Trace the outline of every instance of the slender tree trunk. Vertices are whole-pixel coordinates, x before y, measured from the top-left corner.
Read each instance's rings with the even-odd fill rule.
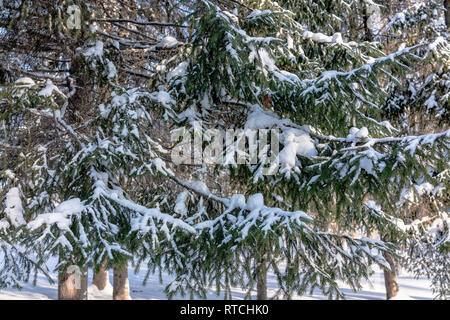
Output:
[[[391,255],[387,254],[383,254],[384,257],[389,264],[392,271],[390,271],[384,270],[384,275],[386,291],[386,299],[390,299],[394,297],[398,294],[399,288],[397,281],[396,268],[397,267],[395,262]]]
[[[348,21],[349,27],[348,34],[351,39],[355,38],[357,34],[358,24],[358,14],[348,15]],[[358,9],[358,8],[355,8],[357,13]]]
[[[88,289],[88,272],[87,268],[82,270],[77,267],[69,266],[65,271],[60,273],[58,279],[58,300],[87,300],[88,296],[87,287]]]
[[[450,29],[450,0],[445,0],[444,2],[444,6],[446,10],[445,15],[445,20],[447,28],[448,29]]]
[[[373,37],[372,32],[369,25],[370,14],[368,11],[367,6],[368,5],[364,4],[363,13],[363,21],[364,29],[365,33],[364,40],[371,41],[373,40]]]
[[[257,300],[267,300],[267,267],[265,261],[262,261],[257,269]]]
[[[128,270],[127,263],[125,263],[121,265],[115,265],[113,269],[114,276],[113,291],[113,300],[129,300],[131,299],[129,289]]]
[[[96,285],[99,290],[104,290],[109,280],[109,273],[107,268],[106,267],[107,262],[106,260],[102,263],[102,267],[100,268],[98,272],[94,273],[93,278],[93,284]]]

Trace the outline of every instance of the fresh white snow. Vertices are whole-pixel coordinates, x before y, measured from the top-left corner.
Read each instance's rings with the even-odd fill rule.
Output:
[[[65,95],[61,92],[57,86],[53,84],[53,82],[49,79],[47,79],[46,82],[46,86],[40,91],[39,91],[38,95],[41,96],[45,97],[49,97],[55,92],[65,97]]]
[[[7,192],[5,199],[5,211],[6,215],[11,222],[13,226],[17,227],[26,223],[23,217],[23,210],[22,203],[20,197],[20,192],[18,188],[14,187]]]
[[[17,87],[25,87],[30,88],[36,84],[34,80],[28,77],[22,77],[18,79],[15,82],[14,86]]]
[[[179,41],[175,38],[171,36],[167,36],[163,38],[162,39],[157,45],[158,48],[170,49],[176,47],[179,43]]]
[[[71,224],[71,217],[72,215],[81,213],[84,209],[84,207],[78,198],[65,201],[58,205],[52,213],[47,213],[38,215],[35,219],[28,223],[28,228],[31,230],[35,230],[43,225],[47,225],[47,229],[50,225],[56,224],[59,229],[68,231]]]
[[[262,208],[264,205],[264,198],[262,194],[260,193],[256,193],[258,194],[255,194],[250,197],[249,198],[246,205],[246,209],[250,211],[251,211]]]

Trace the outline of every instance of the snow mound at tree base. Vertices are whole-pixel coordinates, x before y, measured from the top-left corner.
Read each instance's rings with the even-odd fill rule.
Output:
[[[91,300],[112,300],[113,294],[113,287],[109,280],[108,280],[106,285],[104,289],[103,290],[99,290],[97,286],[93,284],[88,287],[88,299]]]

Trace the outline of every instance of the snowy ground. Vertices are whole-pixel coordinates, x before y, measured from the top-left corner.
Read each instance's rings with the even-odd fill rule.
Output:
[[[142,286],[142,281],[146,273],[145,267],[136,275],[131,270],[129,275],[131,294],[131,298],[137,300],[158,300],[167,299],[163,291],[165,286],[170,279],[169,275],[163,276],[163,284],[159,283],[159,278],[157,274],[150,276],[146,286]],[[0,291],[0,300],[40,300],[57,299],[57,288],[56,284],[49,284],[45,277],[39,275],[37,281],[37,285],[26,284],[22,290],[10,289]],[[399,277],[400,292],[396,299],[403,300],[423,300],[433,299],[433,294],[430,288],[432,283],[427,279],[423,278],[416,279],[411,275],[402,273]],[[347,287],[343,285],[342,290],[346,295],[348,300],[374,300],[385,299],[384,277],[382,271],[377,270],[372,279],[372,285],[368,284],[364,285],[363,289],[355,293]],[[104,291],[99,291],[93,284],[88,288],[89,300],[107,300],[112,298],[112,288],[110,284]],[[276,279],[274,275],[269,274],[268,281],[268,291],[269,297],[276,292]],[[245,294],[242,290],[236,287],[233,291],[233,299],[239,300],[244,298]],[[317,294],[310,296],[295,297],[298,299],[309,299],[316,300],[327,299],[323,295]],[[208,295],[208,299],[221,299],[221,297],[216,295],[214,289],[211,289]],[[92,272],[90,269],[90,281],[92,278]],[[112,274],[110,271],[110,281],[112,281]],[[56,281],[56,273],[52,275]],[[176,299],[183,299],[177,295]]]

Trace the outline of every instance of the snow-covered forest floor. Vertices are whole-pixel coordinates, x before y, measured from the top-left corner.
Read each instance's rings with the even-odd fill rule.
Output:
[[[163,284],[160,283],[158,274],[154,274],[150,276],[145,287],[142,283],[147,271],[143,266],[138,274],[134,274],[133,269],[130,264],[130,272],[129,277],[131,298],[138,300],[163,300],[167,299],[164,293],[164,288],[172,278],[168,274],[163,274]],[[0,290],[0,300],[38,300],[57,299],[57,294],[56,273],[51,273],[55,283],[51,285],[42,274],[38,275],[36,287],[29,283],[25,284],[22,290],[12,289]],[[433,299],[433,294],[430,288],[431,284],[430,280],[422,277],[417,279],[413,276],[405,272],[401,272],[398,278],[400,289],[398,296],[394,299],[401,300],[424,300]],[[376,272],[372,277],[372,284],[366,283],[361,290],[355,293],[347,286],[343,285],[342,290],[346,295],[347,299],[352,300],[376,300],[385,299],[385,294],[384,279],[382,270],[376,268]],[[110,300],[112,297],[112,287],[109,283],[105,290],[100,291],[93,285],[90,285],[88,290],[89,300]],[[275,275],[269,273],[268,278],[268,296],[270,297],[274,295],[277,289]],[[300,296],[295,297],[295,299],[317,300],[328,299],[319,293],[314,295]],[[233,288],[233,299],[240,300],[244,298],[245,294],[240,288]],[[214,288],[210,288],[208,295],[208,299],[222,299],[223,297],[216,295]],[[89,283],[91,284],[92,280],[92,270],[89,270]],[[112,272],[110,272],[110,282],[112,282]],[[175,299],[184,299],[180,296],[176,296]]]

